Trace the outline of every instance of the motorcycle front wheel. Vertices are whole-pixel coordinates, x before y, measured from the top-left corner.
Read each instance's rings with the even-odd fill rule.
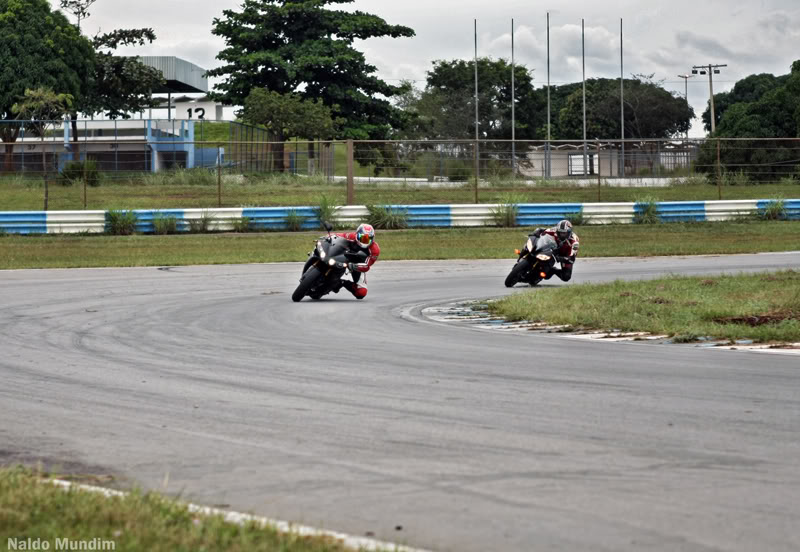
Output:
[[[513,287],[517,283],[519,282],[524,273],[530,269],[530,265],[527,259],[520,259],[514,266],[511,271],[508,275],[505,280],[505,286],[509,288]]]
[[[304,274],[298,286],[292,295],[292,301],[297,302],[301,301],[302,299],[308,292],[316,282],[321,274],[317,267],[311,266]]]

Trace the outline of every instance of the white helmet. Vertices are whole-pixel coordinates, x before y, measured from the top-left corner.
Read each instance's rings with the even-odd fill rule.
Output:
[[[356,241],[359,246],[366,249],[370,247],[373,243],[375,234],[374,229],[371,225],[367,224],[361,224],[356,231]]]

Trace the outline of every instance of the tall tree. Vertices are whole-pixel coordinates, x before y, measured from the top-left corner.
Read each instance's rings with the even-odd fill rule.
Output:
[[[786,139],[800,138],[800,60],[793,62],[790,74],[777,77],[770,75],[752,75],[737,83],[726,98],[736,102],[726,107],[716,127],[715,137],[726,138],[754,138],[755,140],[720,141],[720,158],[723,171],[744,172],[751,178],[761,180],[772,180],[784,177],[800,178],[800,166],[795,142]],[[702,146],[699,156],[698,167],[712,173],[716,172],[716,140],[710,140]]]
[[[28,89],[50,88],[57,94],[68,94],[76,98],[81,97],[89,87],[94,65],[94,51],[90,42],[58,11],[52,11],[48,0],[0,0],[0,136],[5,144],[4,170],[9,171],[13,169],[13,144],[18,137],[22,125],[14,122],[17,116],[11,108],[19,101]]]
[[[475,73],[475,62],[462,60],[438,60],[433,62],[433,69],[427,72],[426,87],[417,106],[420,113],[434,120],[433,137],[446,139],[475,138],[475,105],[474,101]],[[478,113],[479,137],[486,139],[511,139],[511,65],[505,59],[478,58]],[[523,65],[514,65],[515,124],[516,137],[523,140],[535,138],[535,125],[530,124],[542,107],[534,94],[532,73]]]
[[[17,116],[32,133],[40,137],[42,149],[42,167],[44,182],[44,210],[48,210],[49,189],[45,139],[48,128],[56,126],[62,122],[63,118],[70,110],[73,98],[70,94],[58,94],[47,88],[39,88],[34,90],[28,89],[19,103],[13,105],[12,110]]]
[[[756,101],[772,90],[784,84],[788,77],[787,75],[777,77],[771,74],[762,73],[751,75],[737,82],[731,91],[714,94],[715,112],[715,125],[719,126],[727,109],[737,103],[751,103]],[[710,102],[707,102],[707,107],[702,116],[704,127],[707,132],[711,132]]]
[[[684,98],[672,94],[663,88],[660,83],[652,81],[652,75],[634,75],[634,79],[625,79],[625,137],[637,139],[669,138],[685,133],[690,126],[695,113]],[[619,81],[615,79],[591,79],[587,81],[586,108],[587,138],[615,139],[621,136]],[[569,96],[558,114],[559,126],[556,138],[567,140],[583,139],[583,99],[582,88],[576,87]]]
[[[405,120],[403,112],[392,105],[389,100],[401,91],[400,87],[389,85],[375,75],[377,68],[367,62],[363,53],[353,47],[354,40],[378,37],[412,37],[415,31],[407,27],[389,24],[380,17],[359,11],[351,12],[329,9],[327,5],[348,4],[354,0],[244,0],[240,10],[223,10],[223,17],[214,19],[212,33],[225,39],[226,47],[216,56],[224,65],[208,72],[208,76],[224,78],[213,97],[230,105],[242,105],[252,89],[262,88],[282,94],[296,93],[305,99],[318,98],[332,110],[334,118],[341,119],[340,137],[357,139],[385,139],[392,129],[403,127]]]

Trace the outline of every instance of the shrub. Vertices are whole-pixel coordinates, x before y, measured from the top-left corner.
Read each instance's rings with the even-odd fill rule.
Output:
[[[750,176],[742,170],[734,172],[725,172],[723,175],[723,179],[722,184],[725,186],[746,186],[751,184]]]
[[[285,224],[286,230],[294,232],[302,230],[303,226],[306,221],[307,217],[301,215],[294,209],[290,209],[287,213]]]
[[[519,211],[519,204],[523,201],[522,197],[515,195],[507,195],[502,198],[500,203],[490,209],[490,217],[496,227],[517,227],[517,218]]]
[[[215,217],[207,211],[203,211],[198,218],[187,219],[189,226],[189,231],[192,233],[204,233],[209,232],[212,223]]]
[[[177,228],[178,220],[175,216],[169,215],[164,215],[158,212],[153,218],[154,233],[160,235],[173,234],[177,233]]]
[[[97,163],[91,159],[84,161],[71,161],[66,163],[58,178],[59,183],[64,186],[70,186],[74,183],[82,183],[85,177],[87,185],[94,187],[100,186],[100,174],[97,168]]]
[[[785,220],[788,218],[784,199],[771,199],[764,207],[759,209],[758,216],[761,220]]]
[[[239,233],[243,233],[247,232],[251,230],[251,219],[246,216],[242,216],[232,220],[233,231]]]
[[[314,213],[319,221],[321,229],[323,227],[323,223],[327,221],[335,228],[339,226],[339,221],[338,212],[340,207],[334,200],[329,198],[323,194],[320,198],[317,206],[313,208]]]
[[[639,224],[655,224],[660,222],[660,218],[658,212],[658,203],[657,199],[650,197],[646,197],[636,201],[635,206],[634,223]]]
[[[564,215],[564,218],[570,222],[574,226],[578,226],[582,225],[586,223],[582,206],[579,211],[575,213],[568,213]]]
[[[119,235],[123,236],[128,235],[133,235],[136,231],[136,226],[138,218],[135,212],[131,211],[113,210],[108,211],[106,216],[107,222],[107,232],[113,235]]]
[[[377,229],[403,229],[408,227],[408,211],[405,209],[374,205],[365,205],[368,211],[367,222]]]

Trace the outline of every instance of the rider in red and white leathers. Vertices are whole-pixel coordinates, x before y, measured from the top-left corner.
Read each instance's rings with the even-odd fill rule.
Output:
[[[567,220],[562,220],[555,226],[551,228],[537,228],[532,235],[538,237],[543,233],[549,234],[555,238],[558,247],[557,256],[561,265],[561,269],[556,269],[552,272],[559,277],[562,281],[566,282],[571,279],[573,268],[577,255],[579,247],[579,240],[577,234],[573,233],[572,224]]]
[[[358,300],[362,299],[367,295],[366,274],[377,260],[380,253],[380,248],[374,238],[375,233],[373,227],[368,224],[361,224],[355,232],[343,233],[336,233],[337,236],[347,239],[350,243],[351,249],[355,251],[364,251],[368,253],[368,257],[365,263],[351,263],[348,267],[352,276],[352,281],[344,279],[340,280],[340,286],[333,289],[337,294],[341,286],[350,291]],[[363,282],[360,280],[363,274]]]

